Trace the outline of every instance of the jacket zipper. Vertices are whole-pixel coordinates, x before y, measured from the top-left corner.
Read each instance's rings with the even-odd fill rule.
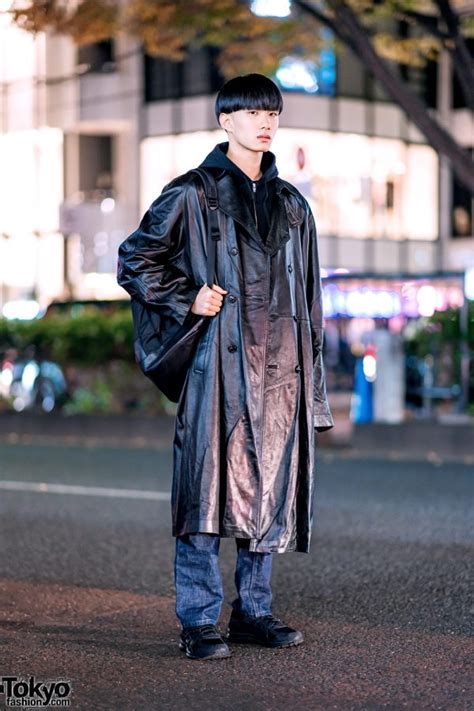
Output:
[[[257,215],[255,198],[256,190],[256,183],[252,181],[253,199],[254,215],[257,229],[258,231],[258,220]]]

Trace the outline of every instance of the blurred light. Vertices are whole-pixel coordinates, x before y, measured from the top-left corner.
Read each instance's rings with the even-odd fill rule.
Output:
[[[55,404],[55,400],[54,399],[51,395],[48,395],[43,398],[42,403],[42,409],[46,412],[51,412],[54,408]]]
[[[417,293],[417,299],[419,315],[429,317],[433,315],[436,309],[437,301],[437,291],[433,286],[427,285],[422,285]]]
[[[336,286],[331,292],[333,297],[334,305],[336,312],[345,313],[346,307],[346,301],[345,294]]]
[[[115,207],[115,200],[109,197],[102,200],[100,206],[101,212],[104,214],[109,214],[114,211]]]
[[[251,4],[251,10],[255,15],[260,16],[285,17],[291,14],[291,0],[253,0]]]
[[[0,231],[14,235],[23,235],[28,233],[56,231],[58,227],[59,207],[63,197],[62,170],[62,130],[50,127],[43,127],[39,129],[14,130],[0,135],[0,181],[2,188],[2,210],[0,216]],[[20,42],[8,49],[8,67],[12,66],[17,71],[25,78],[31,74],[30,70],[34,65],[34,60]],[[31,205],[32,209],[24,210],[25,204]]]
[[[40,306],[38,302],[34,300],[16,300],[7,302],[4,304],[2,312],[4,317],[8,319],[16,319],[27,320],[36,318],[40,310]]]
[[[464,302],[464,296],[463,289],[458,287],[453,286],[447,290],[447,297],[448,303],[450,308],[458,308],[462,306]]]
[[[464,293],[466,298],[470,300],[474,300],[474,267],[471,267],[466,270],[464,278]]]
[[[13,402],[13,406],[16,411],[20,412],[24,410],[26,405],[25,400],[21,397],[16,397]]]
[[[26,390],[32,390],[36,379],[39,374],[39,367],[37,363],[33,362],[28,362],[25,366],[23,370],[22,377],[21,381],[23,386]]]
[[[406,317],[402,314],[398,314],[390,318],[388,324],[389,331],[392,333],[401,334],[406,325],[407,321]]]
[[[376,313],[383,317],[390,318],[400,312],[400,304],[398,300],[398,295],[394,292],[381,291],[376,296]]]
[[[374,290],[366,287],[344,290],[334,284],[330,284],[323,287],[324,301],[324,315],[331,316],[337,314],[353,317],[386,318],[391,318],[399,314],[403,313],[401,297],[396,291]]]
[[[360,316],[365,315],[364,293],[360,290],[349,291],[346,295],[345,304],[345,310],[349,315],[356,316]]]
[[[435,289],[436,293],[436,297],[435,310],[440,311],[446,310],[447,306],[447,297],[446,290],[440,289]]]
[[[13,370],[11,362],[5,362],[2,370],[0,373],[0,381],[5,388],[9,388],[13,380]]]
[[[275,75],[283,89],[302,89],[308,93],[316,93],[319,87],[317,77],[317,68],[314,62],[307,60],[303,60],[290,57],[285,57],[281,62],[277,70]]]
[[[370,354],[365,355],[363,359],[363,370],[365,378],[369,382],[374,382],[376,378],[376,359],[374,355],[369,353]]]
[[[325,288],[323,288],[323,294],[322,292],[323,302],[323,312],[325,317],[328,318],[335,316],[336,314],[329,291]]]

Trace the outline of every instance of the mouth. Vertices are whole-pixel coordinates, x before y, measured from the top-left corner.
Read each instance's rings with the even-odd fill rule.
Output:
[[[258,140],[271,140],[271,139],[270,135],[267,134],[257,135]]]

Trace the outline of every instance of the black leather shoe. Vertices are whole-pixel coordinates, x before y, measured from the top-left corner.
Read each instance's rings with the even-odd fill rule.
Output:
[[[282,621],[270,614],[262,616],[254,617],[243,615],[238,615],[233,610],[228,626],[226,638],[228,642],[235,643],[254,643],[269,647],[277,648],[296,646],[303,642],[303,633],[284,624]]]
[[[215,625],[209,624],[200,626],[187,628],[183,628],[181,632],[181,640],[179,644],[179,648],[186,653],[186,656],[192,659],[202,659],[225,658],[231,656],[231,651],[218,630]]]

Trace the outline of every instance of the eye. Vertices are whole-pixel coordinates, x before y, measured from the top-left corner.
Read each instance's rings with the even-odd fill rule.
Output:
[[[255,110],[249,110],[248,113],[253,114],[257,114],[257,111]]]

